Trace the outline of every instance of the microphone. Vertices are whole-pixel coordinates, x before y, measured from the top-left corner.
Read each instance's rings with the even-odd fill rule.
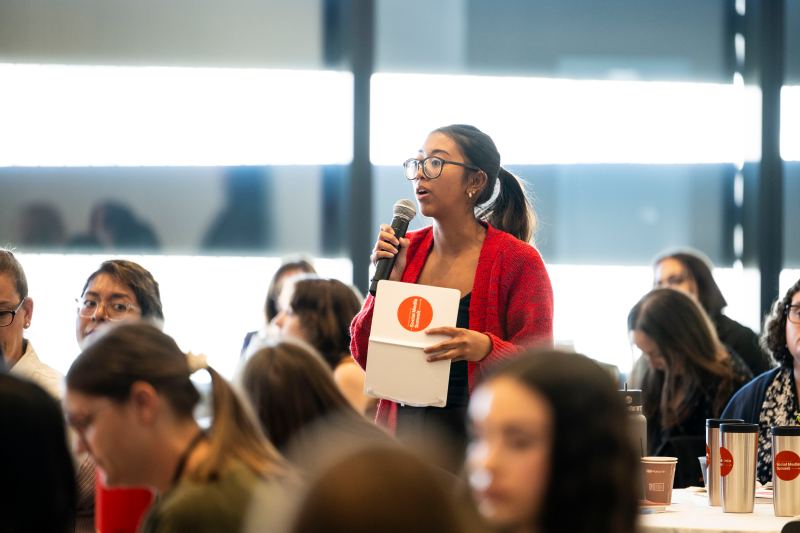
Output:
[[[416,214],[416,209],[412,201],[405,199],[401,199],[394,204],[393,211],[393,219],[390,225],[394,231],[395,236],[399,239],[405,236],[409,224]],[[378,281],[388,279],[395,263],[396,255],[389,258],[382,258],[377,261],[375,273],[370,285],[369,292],[375,297]]]

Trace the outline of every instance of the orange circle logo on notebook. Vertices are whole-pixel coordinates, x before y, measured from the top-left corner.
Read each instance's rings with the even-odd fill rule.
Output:
[[[730,473],[733,468],[734,464],[734,460],[732,455],[730,451],[723,447],[720,447],[720,473],[722,477],[726,476]]]
[[[399,305],[397,315],[399,321],[402,327],[409,331],[414,332],[426,329],[432,321],[433,315],[432,305],[424,298],[417,296],[413,296],[406,299]]]
[[[800,456],[794,452],[789,450],[785,450],[777,454],[774,461],[774,465],[775,475],[783,481],[792,481],[800,475]]]

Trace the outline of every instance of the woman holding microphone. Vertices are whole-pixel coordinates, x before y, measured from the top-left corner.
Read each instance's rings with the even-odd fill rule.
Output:
[[[418,154],[404,163],[405,177],[412,182],[420,213],[433,219],[432,225],[397,239],[390,225],[381,225],[372,260],[397,256],[389,280],[458,289],[461,294],[456,327],[430,328],[426,333],[444,335],[450,338],[424,349],[429,361],[452,359],[449,381],[447,403],[444,408],[402,406],[386,400],[380,400],[376,420],[399,435],[437,431],[451,438],[463,454],[466,441],[465,416],[469,395],[481,373],[492,364],[514,356],[522,345],[552,342],[552,287],[541,256],[530,243],[535,225],[535,215],[519,179],[500,166],[500,155],[492,139],[473,125],[450,125],[431,132]],[[374,297],[368,296],[362,309],[351,324],[351,352],[362,367],[366,368],[368,342],[373,317]]]

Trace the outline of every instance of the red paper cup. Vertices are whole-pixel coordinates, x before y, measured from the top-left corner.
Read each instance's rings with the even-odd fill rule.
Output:
[[[98,467],[95,478],[95,528],[100,533],[136,533],[144,516],[154,499],[154,494],[149,488],[137,487],[109,488],[105,485],[102,473]]]

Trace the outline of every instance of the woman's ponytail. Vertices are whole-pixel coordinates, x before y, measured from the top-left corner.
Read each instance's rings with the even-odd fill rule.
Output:
[[[536,218],[527,196],[523,183],[519,178],[502,167],[498,171],[499,191],[494,201],[484,208],[479,208],[478,217],[496,228],[506,232],[525,242],[532,242],[536,227]]]
[[[266,476],[285,474],[286,470],[284,460],[263,434],[251,410],[227,381],[211,367],[205,367],[212,380],[213,418],[209,440],[210,448],[208,457],[195,471],[193,475],[199,480],[207,480],[213,477],[226,467],[230,458],[235,458],[241,461],[256,473]]]
[[[476,216],[481,220],[487,222],[496,228],[506,232],[525,242],[532,242],[536,226],[536,217],[521,180],[500,166],[500,155],[494,142],[489,136],[474,126],[462,124],[455,124],[434,130],[450,137],[459,145],[468,163],[477,167],[485,173],[487,181],[475,200]],[[499,191],[495,198],[494,191],[499,185]]]

